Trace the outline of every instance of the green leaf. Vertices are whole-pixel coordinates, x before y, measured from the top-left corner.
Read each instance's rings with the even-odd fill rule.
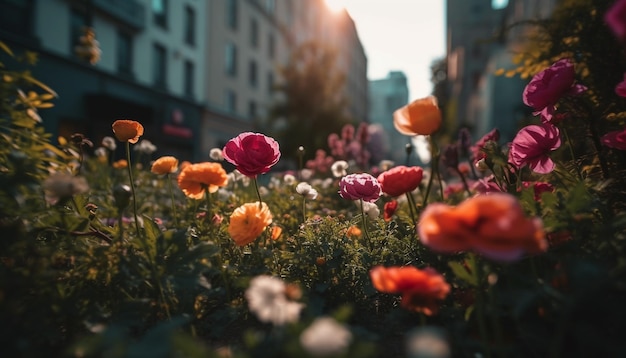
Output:
[[[478,280],[474,273],[470,273],[463,264],[456,262],[452,261],[448,263],[449,267],[451,268],[456,277],[468,283],[473,286],[478,286]]]

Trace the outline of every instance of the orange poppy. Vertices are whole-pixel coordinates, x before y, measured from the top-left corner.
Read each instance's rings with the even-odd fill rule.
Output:
[[[124,159],[120,159],[112,163],[113,168],[117,169],[121,169],[129,167],[128,166],[128,161]]]
[[[178,185],[186,196],[193,199],[203,199],[206,189],[210,193],[216,192],[218,188],[226,185],[228,181],[228,177],[226,172],[223,168],[220,163],[210,162],[204,162],[202,163],[190,164],[181,171],[178,177]]]
[[[144,128],[139,122],[132,120],[116,120],[112,126],[113,131],[116,137],[119,141],[124,142],[128,141],[129,143],[134,144],[138,142],[140,136],[142,136],[144,132]]]
[[[524,252],[533,253],[539,253],[547,250],[548,245],[542,222],[539,218],[526,218],[518,200],[512,195],[505,193],[490,193],[469,198],[457,206],[453,207],[440,203],[434,203],[429,205],[422,214],[418,226],[419,236],[422,243],[435,251],[452,253],[460,251],[473,250],[489,258],[500,261],[513,261],[522,256]]]
[[[426,315],[430,315],[435,314],[438,310],[438,302],[446,298],[450,291],[450,285],[446,282],[444,277],[435,270],[431,268],[427,268],[422,270],[412,266],[400,267],[392,267],[386,268],[382,266],[376,266],[370,270],[370,276],[373,285],[379,292],[394,294],[401,294],[402,298],[401,305],[405,308],[413,311],[422,312]]]
[[[173,173],[178,170],[178,159],[172,156],[163,156],[154,161],[151,168],[151,172],[155,174],[163,175]]]
[[[351,238],[360,238],[362,234],[362,230],[356,226],[354,225],[353,225],[349,227],[346,232],[346,236],[350,237]]]
[[[442,117],[440,110],[438,106],[436,97],[432,96],[416,100],[397,110],[393,114],[394,127],[402,134],[411,136],[418,135],[430,135],[440,128]]]
[[[243,246],[254,241],[265,229],[269,225],[272,223],[272,216],[267,205],[263,202],[260,206],[258,201],[253,203],[247,203],[235,209],[231,215],[228,231],[232,238],[238,246]]]
[[[274,240],[278,240],[280,237],[282,233],[283,229],[279,226],[273,226],[271,230],[271,239]]]

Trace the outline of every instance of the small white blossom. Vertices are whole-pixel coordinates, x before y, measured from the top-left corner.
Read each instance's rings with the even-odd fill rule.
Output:
[[[312,324],[301,333],[300,338],[300,342],[303,348],[310,354],[317,357],[323,357],[340,355],[346,351],[350,344],[352,339],[352,334],[345,326],[337,322],[334,318],[328,317],[319,317],[314,320]]]
[[[142,153],[149,155],[157,151],[157,147],[148,140],[147,139],[143,139],[135,146],[134,150],[139,152]]]
[[[84,177],[79,177],[66,173],[59,172],[54,174],[53,174],[43,182],[43,187],[45,194],[45,198],[48,203],[52,205],[56,204],[61,199],[71,198],[74,195],[87,192],[89,189],[88,183]]]
[[[223,154],[221,149],[217,148],[212,148],[209,153],[209,157],[212,159],[216,161],[223,161],[224,159]]]
[[[281,279],[274,277],[265,275],[261,275],[254,278],[250,281],[250,285],[246,291],[245,296],[248,302],[248,306],[251,312],[255,314],[260,321],[277,325],[281,325],[298,321],[300,313],[304,304],[288,300],[286,293],[286,288],[285,284]]]
[[[105,136],[102,140],[102,146],[106,148],[111,151],[115,151],[117,147],[117,146],[116,142],[114,138],[110,136]]]
[[[259,194],[262,196],[267,196],[269,194],[269,190],[265,186],[261,186],[260,188],[259,186]]]
[[[291,185],[295,184],[296,180],[295,176],[291,174],[285,174],[283,178],[284,183],[287,185]]]
[[[305,182],[300,182],[296,187],[296,192],[301,195],[310,200],[314,200],[317,198],[318,194],[317,190],[315,190],[312,186]]]
[[[274,189],[279,188],[281,183],[279,179],[275,177],[271,177],[270,180],[270,182],[268,184],[268,188],[270,189]]]
[[[376,204],[374,203],[367,202],[363,201],[363,212],[372,220],[378,218],[380,214],[380,210]],[[361,201],[355,201],[355,203],[360,210]]]
[[[313,170],[305,168],[300,171],[300,175],[303,180],[310,180],[314,173]]]
[[[347,170],[349,167],[349,163],[343,160],[340,160],[335,162],[331,165],[331,170],[333,174],[334,177],[339,178],[347,175]]]
[[[406,349],[407,357],[418,357],[441,358],[447,358],[451,357],[451,351],[444,334],[438,329],[426,327],[427,328],[421,328],[409,333],[406,339]]]
[[[98,147],[94,152],[95,156],[100,158],[104,158],[108,157],[108,152],[106,148],[104,147]]]

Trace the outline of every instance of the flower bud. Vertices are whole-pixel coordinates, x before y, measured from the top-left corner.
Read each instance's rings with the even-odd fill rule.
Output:
[[[118,211],[122,211],[130,204],[130,200],[132,195],[131,188],[127,185],[121,184],[116,186],[115,186],[113,190],[113,194]]]

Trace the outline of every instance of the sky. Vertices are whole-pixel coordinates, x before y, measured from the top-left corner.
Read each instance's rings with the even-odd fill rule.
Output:
[[[343,6],[354,20],[368,60],[368,80],[385,78],[389,71],[396,70],[404,72],[408,79],[409,93],[409,101],[429,95],[432,91],[432,85],[430,81],[430,65],[435,60],[441,58],[445,55],[445,0],[325,0],[332,7],[339,7]]]

